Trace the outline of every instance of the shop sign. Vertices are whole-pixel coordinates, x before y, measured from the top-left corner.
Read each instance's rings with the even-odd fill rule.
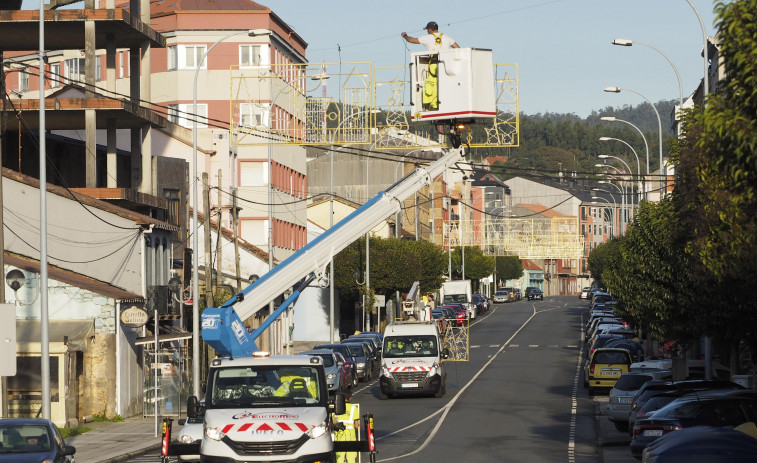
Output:
[[[122,311],[120,318],[123,325],[133,328],[137,328],[142,327],[147,324],[149,320],[149,316],[145,310],[140,307],[136,306],[132,306]]]

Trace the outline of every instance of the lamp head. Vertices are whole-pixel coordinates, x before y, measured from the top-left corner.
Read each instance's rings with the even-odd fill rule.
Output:
[[[599,140],[602,141],[609,141],[613,139],[609,137],[608,137],[600,137]]]
[[[605,87],[604,90],[605,92],[614,93],[620,93],[621,89],[619,87],[615,86],[610,86],[612,87]]]
[[[599,119],[602,121],[607,121],[612,122],[618,120],[613,116],[604,116]]]
[[[272,31],[267,29],[252,29],[248,31],[248,36],[252,37],[267,36],[272,35]]]
[[[630,46],[634,45],[632,40],[624,39],[614,39],[612,42],[613,45],[626,46]]]
[[[175,276],[168,280],[168,286],[170,291],[175,294],[180,294],[183,288],[182,284],[182,280],[179,277]]]
[[[25,283],[25,275],[21,271],[17,269],[13,269],[6,274],[6,282],[11,289],[15,292],[22,287]]]
[[[598,158],[603,159],[609,158],[609,155],[598,155]]]
[[[260,277],[256,274],[253,274],[249,276],[248,281],[251,283],[253,283],[257,281]]]
[[[360,270],[356,269],[353,273],[353,277],[355,280],[359,280],[361,276],[361,274]]]

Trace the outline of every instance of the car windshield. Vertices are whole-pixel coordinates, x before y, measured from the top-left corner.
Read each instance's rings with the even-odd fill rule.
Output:
[[[295,406],[325,406],[325,400],[321,392],[321,376],[316,366],[304,365],[267,365],[265,366],[241,366],[212,368],[210,374],[209,400],[205,402],[208,408],[238,408],[241,406],[264,407]]]
[[[502,296],[507,294],[507,292],[503,291],[498,291],[494,294],[497,295]]]
[[[362,345],[356,344],[352,344],[350,345],[346,345],[349,350],[351,356],[356,357],[362,357],[366,356]]]
[[[334,359],[333,355],[324,353],[318,353],[320,354],[315,354],[317,355],[323,359],[323,363],[324,367],[328,368],[334,366]]]
[[[383,358],[420,357],[436,357],[438,353],[437,338],[432,335],[422,335],[418,336],[394,336],[385,338],[383,353]]]
[[[44,426],[38,425],[12,425],[0,425],[0,442],[2,445],[0,448],[0,453],[26,453],[49,452],[51,448],[48,429]]]
[[[618,352],[597,352],[593,358],[593,364],[630,364],[629,357],[628,353]]]
[[[614,387],[616,390],[629,391],[637,390],[645,383],[653,377],[649,375],[635,374],[623,374],[616,383]]]
[[[453,294],[449,295],[445,295],[443,301],[445,304],[448,303],[467,303],[467,296],[464,294]]]

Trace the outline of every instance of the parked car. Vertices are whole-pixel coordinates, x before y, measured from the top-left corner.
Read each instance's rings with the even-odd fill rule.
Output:
[[[327,349],[341,354],[351,369],[351,387],[357,386],[360,376],[358,369],[357,360],[352,353],[350,347],[344,344],[323,344],[319,345],[315,345],[313,349]]]
[[[443,309],[448,309],[454,312],[453,320],[454,318],[456,326],[464,326],[468,319],[468,312],[465,305],[457,303],[453,303],[442,306]]]
[[[505,291],[508,293],[509,299],[512,303],[512,301],[516,301],[515,295],[514,288],[510,287],[505,287],[507,288],[500,288],[500,290]]]
[[[361,342],[357,341],[353,342],[343,341],[342,344],[348,346],[351,354],[356,359],[357,370],[359,379],[368,381],[372,380],[374,368],[373,355],[367,342]]]
[[[579,294],[579,299],[589,299],[591,292],[591,288],[589,287],[584,287]]]
[[[535,287],[527,287],[525,293],[528,300],[532,300],[536,299],[543,300],[543,293],[539,288]]]
[[[335,355],[340,355],[328,349],[317,349],[300,352],[299,354],[322,357],[327,386],[330,393],[344,392],[349,386],[344,382],[346,378],[344,362],[339,360]]]
[[[653,413],[684,394],[680,391],[662,392],[658,392],[650,396],[638,409],[634,409],[632,403],[632,409],[630,410],[627,428],[629,435],[633,436],[633,427],[637,419],[643,419],[649,417]]]
[[[0,462],[27,463],[56,462],[54,463],[74,462],[74,456],[76,449],[72,446],[66,445],[58,429],[49,419],[11,418],[9,419],[0,419]]]
[[[473,294],[473,301],[479,313],[484,313],[488,311],[489,307],[489,299],[485,295],[479,294]]]
[[[201,416],[190,418],[183,418],[178,420],[178,424],[182,425],[177,439],[180,444],[193,444],[197,446],[197,454],[184,454],[177,457],[177,461],[180,463],[200,460],[199,447],[203,438],[203,424],[204,418]],[[204,408],[204,397],[200,402],[200,406]]]
[[[504,290],[497,290],[494,295],[493,298],[493,302],[496,303],[502,303],[509,302],[510,300],[509,292],[508,292]]]
[[[672,374],[669,372],[645,373],[628,372],[622,374],[614,386],[610,391],[608,399],[607,411],[607,415],[610,421],[613,422],[617,430],[625,432],[628,428],[632,399],[641,387],[647,382],[654,379],[667,379]]]
[[[630,447],[633,456],[640,459],[644,448],[651,443],[669,432],[696,426],[734,427],[749,421],[757,421],[757,393],[749,391],[719,391],[702,391],[685,395],[674,400],[664,407],[658,410],[648,418],[636,420],[633,429],[633,435]]]
[[[673,463],[705,461],[709,463],[730,463],[734,462],[747,463],[755,463],[757,459],[757,439],[745,429],[748,425],[742,425],[735,428],[700,426],[679,430],[674,433],[669,433],[649,444],[643,454],[644,463]]]
[[[611,389],[623,373],[627,372],[632,360],[628,351],[621,349],[616,349],[600,348],[591,353],[584,373],[585,377],[584,385],[588,388],[589,395],[593,395],[596,389],[602,388]]]

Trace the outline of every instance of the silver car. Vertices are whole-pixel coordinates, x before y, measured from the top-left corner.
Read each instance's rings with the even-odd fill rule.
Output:
[[[341,370],[342,366],[341,362],[338,360],[333,351],[326,349],[317,349],[298,353],[303,355],[318,356],[322,358],[329,393],[343,392],[347,386],[342,381],[343,374]]]
[[[499,291],[496,291],[492,299],[494,303],[500,303],[509,302],[510,299],[508,291],[501,290],[497,290]]]
[[[661,379],[668,379],[672,378],[672,372],[668,371],[644,372],[631,372],[623,373],[609,393],[609,401],[607,407],[607,413],[608,417],[614,424],[617,430],[624,432],[628,430],[628,423],[631,410],[632,399],[640,389],[647,381]]]

